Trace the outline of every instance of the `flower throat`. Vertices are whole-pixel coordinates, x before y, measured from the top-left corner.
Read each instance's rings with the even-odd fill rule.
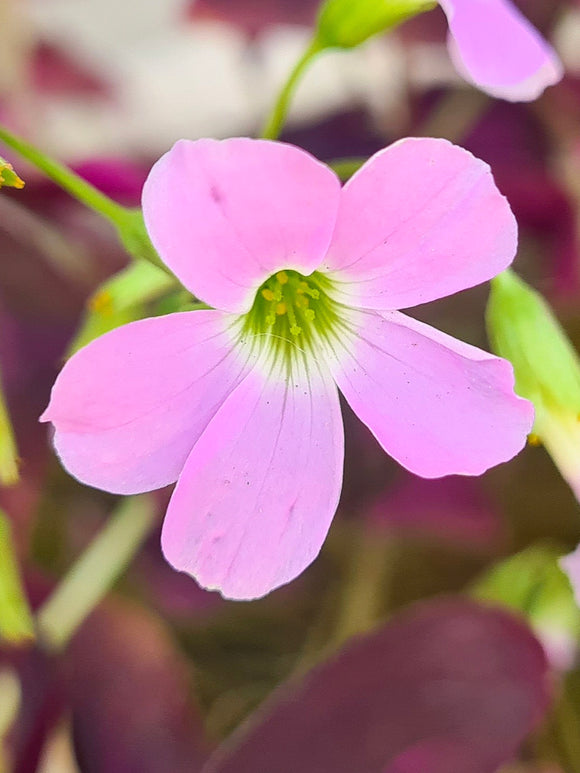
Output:
[[[340,327],[339,304],[328,295],[333,283],[318,271],[306,277],[294,270],[283,270],[278,272],[263,283],[257,292],[253,307],[244,318],[243,332],[257,336],[267,336],[276,351],[283,350],[283,354],[291,358],[293,352],[312,348],[320,338],[327,338]]]

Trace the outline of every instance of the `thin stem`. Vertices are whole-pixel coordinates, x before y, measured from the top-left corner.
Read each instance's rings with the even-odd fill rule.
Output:
[[[288,113],[291,101],[299,81],[304,72],[314,59],[323,49],[318,40],[314,39],[297,62],[290,74],[278,97],[268,121],[266,123],[261,135],[265,139],[277,139],[279,136]]]
[[[380,616],[380,608],[385,599],[392,573],[395,550],[395,544],[392,536],[375,532],[373,528],[363,523],[355,537],[337,618],[333,640],[333,645],[338,646],[352,636],[366,632],[376,624]]]
[[[126,208],[118,204],[102,193],[64,165],[51,159],[26,141],[14,135],[4,127],[0,125],[0,141],[11,148],[45,174],[58,185],[94,211],[108,219],[112,223],[118,226],[122,223],[126,213]]]
[[[111,588],[140,548],[156,521],[156,509],[151,496],[143,495],[123,501],[101,532],[73,566],[60,585],[43,605],[37,615],[37,628],[40,642],[50,651],[59,651],[63,649],[80,625]]]
[[[50,158],[26,141],[16,136],[0,125],[0,140],[17,152],[58,185],[86,206],[105,218],[117,229],[119,238],[130,255],[137,259],[144,259],[170,273],[157,254],[147,234],[141,210],[124,207],[111,199],[64,165]]]

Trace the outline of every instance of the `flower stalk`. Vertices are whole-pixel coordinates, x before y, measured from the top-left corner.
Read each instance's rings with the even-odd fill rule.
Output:
[[[150,241],[144,226],[141,210],[122,206],[104,194],[65,165],[56,161],[25,140],[17,136],[4,127],[0,125],[0,141],[17,153],[43,173],[57,185],[87,207],[106,219],[114,226],[123,245],[132,257],[146,260],[166,270],[159,258]]]
[[[146,495],[125,499],[99,534],[70,570],[68,574],[41,608],[37,616],[37,626],[39,638],[46,649],[55,652],[62,651],[80,625],[103,598],[120,576],[142,545],[156,522],[156,509],[153,499]]]
[[[310,43],[302,55],[296,63],[282,89],[279,94],[271,113],[260,136],[265,139],[277,139],[280,134],[287,117],[291,101],[301,78],[313,61],[323,49],[323,48],[315,38]]]

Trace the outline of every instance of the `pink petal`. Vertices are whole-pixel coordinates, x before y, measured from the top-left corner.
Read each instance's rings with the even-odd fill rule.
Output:
[[[512,3],[507,0],[438,0],[448,18],[450,33],[448,44],[450,54],[458,71],[467,80],[493,96],[512,101],[532,101],[541,95],[545,88],[556,83],[562,78],[563,70],[561,62],[553,49]]]
[[[267,377],[258,369],[248,376],[224,404],[192,451],[171,500],[162,532],[162,545],[165,556],[176,569],[190,573],[203,587],[219,590],[225,597],[239,599],[257,598],[290,581],[303,571],[318,554],[336,509],[341,489],[343,456],[343,430],[337,391],[329,375],[319,372],[315,364],[310,372],[298,365],[288,382],[285,376],[272,373]]]
[[[97,339],[73,356],[62,370],[53,388],[50,404],[40,420],[53,422],[56,430],[55,446],[66,469],[84,483],[116,493],[129,494],[156,489],[176,480],[195,442],[228,394],[242,378],[245,366],[243,348],[233,351],[228,330],[231,318],[216,311],[195,311],[138,321],[119,328]]]
[[[194,294],[210,305],[228,311],[243,312],[250,310],[256,290],[266,278],[282,268],[295,269],[307,275],[317,268],[328,247],[335,223],[341,186],[332,171],[303,150],[281,143],[238,138],[220,141],[206,139],[193,142],[181,140],[154,165],[143,190],[143,211],[150,237],[165,263]]]
[[[337,293],[352,306],[388,310],[406,308],[439,298],[486,281],[506,268],[514,258],[517,246],[517,225],[506,199],[497,190],[489,166],[468,152],[444,140],[413,138],[399,141],[372,157],[344,187],[335,235],[324,265],[339,282]]]
[[[522,449],[533,422],[533,410],[530,403],[516,396],[513,391],[513,372],[510,363],[454,339],[426,325],[397,312],[373,313],[360,314],[357,331],[350,341],[343,339],[344,350],[337,351],[333,369],[338,386],[357,415],[371,430],[384,449],[407,469],[426,478],[435,478],[450,474],[479,475],[492,466],[510,459]]]

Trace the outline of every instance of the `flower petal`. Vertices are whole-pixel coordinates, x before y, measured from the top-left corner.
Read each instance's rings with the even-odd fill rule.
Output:
[[[563,70],[561,62],[553,49],[512,3],[507,0],[438,0],[448,18],[450,33],[448,43],[449,52],[457,69],[464,78],[493,96],[512,101],[532,101],[541,95],[545,88],[556,83],[562,78]]]
[[[221,141],[205,139],[193,142],[181,140],[153,166],[143,191],[143,211],[149,235],[165,263],[194,294],[210,305],[227,311],[244,312],[251,308],[255,292],[262,282],[281,268],[295,269],[307,275],[317,268],[328,247],[335,223],[341,186],[333,172],[305,151],[283,143],[237,138]]]
[[[243,347],[233,350],[228,329],[232,318],[217,311],[194,311],[141,320],[121,327],[97,339],[74,355],[63,368],[53,388],[50,404],[40,420],[53,422],[56,430],[55,445],[62,462],[69,472],[84,483],[116,493],[129,494],[156,489],[176,480],[195,442],[228,394],[243,377],[247,364]]]
[[[490,467],[510,459],[522,449],[533,422],[533,409],[529,402],[516,396],[513,391],[513,371],[509,363],[450,337],[426,325],[397,312],[374,313],[366,312],[360,315],[357,331],[350,342],[344,339],[344,350],[336,353],[333,369],[338,386],[357,415],[369,427],[385,450],[410,471],[427,478],[435,478],[450,474],[479,475]]]
[[[171,500],[162,532],[162,548],[167,559],[176,569],[190,573],[203,587],[219,590],[225,597],[239,599],[258,598],[295,578],[313,561],[320,549],[337,507],[342,482],[343,430],[337,391],[329,374],[322,374],[315,365],[308,373],[303,365],[296,368],[289,382],[284,375],[267,377],[256,368],[230,396],[193,449]]]
[[[497,190],[489,166],[468,152],[444,140],[412,138],[397,142],[371,158],[344,187],[335,235],[324,265],[338,282],[337,293],[353,306],[387,310],[406,308],[449,295],[488,280],[507,267],[513,259],[517,248],[517,225],[506,199]]]

